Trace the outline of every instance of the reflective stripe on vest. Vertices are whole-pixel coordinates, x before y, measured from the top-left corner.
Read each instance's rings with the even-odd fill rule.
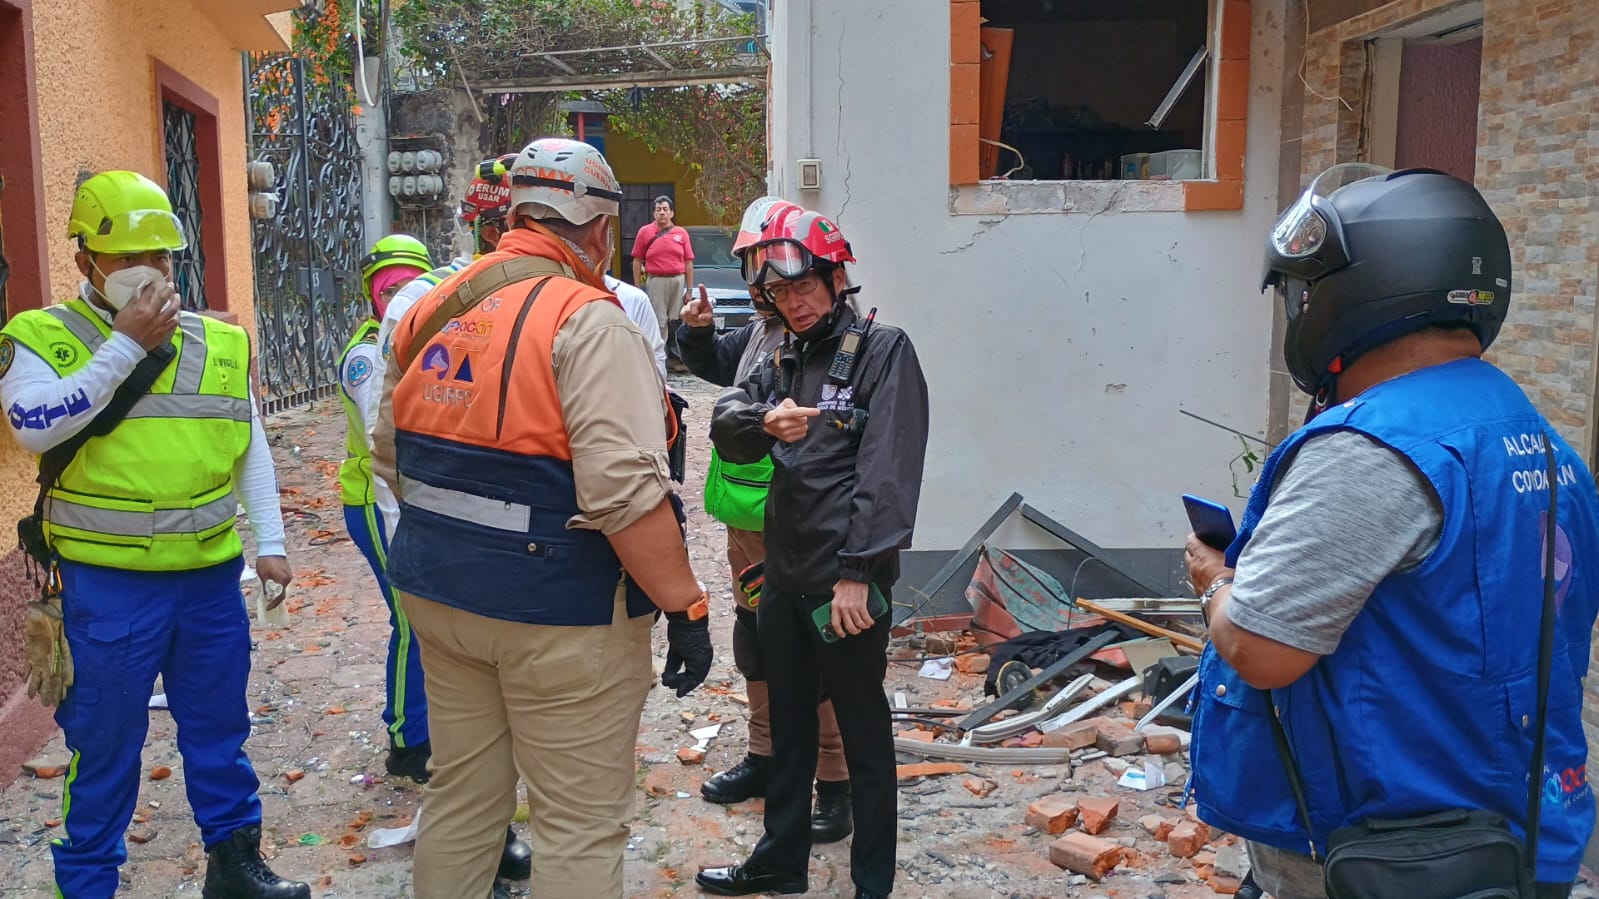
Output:
[[[72,502],[58,492],[47,499],[46,514],[52,526],[123,537],[149,537],[155,535],[176,535],[204,533],[224,525],[230,525],[235,517],[238,501],[230,486],[221,497],[190,509],[165,509],[142,512],[95,507]]]
[[[526,533],[531,523],[532,510],[530,505],[502,501],[465,492],[431,485],[414,479],[402,478],[405,501],[409,505],[460,521],[518,533]]]
[[[249,340],[243,329],[182,311],[174,339],[177,355],[112,433],[88,440],[47,497],[46,535],[61,558],[97,565],[139,571],[179,571],[211,566],[237,557],[243,548],[233,526],[237,505],[231,477],[249,444],[252,418],[249,391]],[[49,363],[62,378],[82,369],[111,336],[111,327],[81,298],[51,307],[23,312],[8,322],[3,332]]]

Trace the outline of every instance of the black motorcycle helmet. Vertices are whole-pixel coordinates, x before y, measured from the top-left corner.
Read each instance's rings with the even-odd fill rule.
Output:
[[[1473,185],[1441,172],[1424,169],[1393,171],[1363,164],[1344,164],[1325,171],[1279,219],[1268,239],[1263,288],[1275,287],[1288,315],[1283,354],[1295,384],[1322,404],[1330,400],[1336,376],[1365,351],[1430,325],[1462,323],[1473,331],[1486,351],[1497,335],[1508,311],[1512,267],[1508,241],[1502,224]]]

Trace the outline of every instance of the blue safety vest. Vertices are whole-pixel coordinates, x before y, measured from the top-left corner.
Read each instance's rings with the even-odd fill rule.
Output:
[[[1334,652],[1273,697],[1305,783],[1313,834],[1304,831],[1269,729],[1268,693],[1252,688],[1208,645],[1201,660],[1192,745],[1195,796],[1202,820],[1247,839],[1305,853],[1312,837],[1320,851],[1332,830],[1367,818],[1402,817],[1453,808],[1486,809],[1505,815],[1518,835],[1523,833],[1536,711],[1537,649],[1544,580],[1544,526],[1549,500],[1543,439],[1553,434],[1558,466],[1557,623],[1550,692],[1537,879],[1548,882],[1573,881],[1594,823],[1595,801],[1585,775],[1587,751],[1581,715],[1590,638],[1599,604],[1599,546],[1599,494],[1580,456],[1558,437],[1510,378],[1482,360],[1467,360],[1428,368],[1376,386],[1353,400],[1325,411],[1276,449],[1265,465],[1227,560],[1234,565],[1269,503],[1277,473],[1307,439],[1340,429],[1362,433],[1406,456],[1429,481],[1442,500],[1444,522],[1438,547],[1414,570],[1392,574],[1378,585]],[[1327,521],[1328,540],[1347,528],[1383,527],[1383,521]]]

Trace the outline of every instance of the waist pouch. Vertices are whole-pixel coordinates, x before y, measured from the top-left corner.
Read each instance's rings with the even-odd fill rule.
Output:
[[[706,480],[705,508],[710,515],[729,526],[750,531],[764,531],[764,514],[767,496],[773,472],[773,464],[769,456],[755,463],[737,464],[723,461],[713,447]]]
[[[1393,819],[1372,819],[1337,830],[1330,835],[1324,867],[1324,884],[1330,899],[1534,899],[1534,890],[1523,844],[1510,829],[1502,815],[1480,810],[1452,810],[1422,816]]]

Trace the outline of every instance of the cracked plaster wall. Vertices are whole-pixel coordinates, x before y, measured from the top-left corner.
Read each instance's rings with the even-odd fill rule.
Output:
[[[1030,195],[993,203],[980,186],[953,198],[948,176],[950,27],[948,5],[916,0],[798,0],[778,6],[772,24],[772,186],[777,193],[836,217],[861,261],[854,268],[863,307],[879,306],[881,319],[907,328],[926,371],[932,400],[932,430],[916,543],[918,550],[953,550],[1012,491],[1103,546],[1173,546],[1188,529],[1178,496],[1185,491],[1211,496],[1241,509],[1229,464],[1242,450],[1238,438],[1179,414],[1184,408],[1252,434],[1265,433],[1271,311],[1258,289],[1261,246],[1276,213],[1282,27],[1281,0],[1255,2],[1245,209],[1235,212],[1184,213],[1165,185],[1040,183],[1008,188]],[[1014,521],[997,536],[1006,546],[1056,545]],[[822,190],[799,192],[796,159],[821,159]],[[1248,478],[1239,464],[1239,490],[1247,493]]]

